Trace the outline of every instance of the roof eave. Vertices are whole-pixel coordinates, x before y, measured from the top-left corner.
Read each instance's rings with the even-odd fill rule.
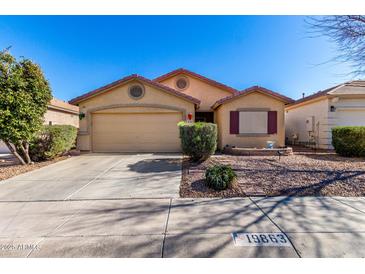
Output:
[[[133,74],[104,86],[72,99],[68,102],[71,104],[77,104],[81,102],[89,99],[104,93],[110,90],[119,86],[135,80],[146,84],[153,87],[164,91],[170,94],[187,101],[195,104],[199,108],[201,102],[197,99],[190,96],[189,97],[175,90],[160,83],[153,82],[153,81],[138,75]]]
[[[214,103],[210,108],[213,110],[216,110],[221,104]]]
[[[204,76],[200,74],[194,72],[183,68],[178,68],[180,69],[177,69],[162,75],[152,80],[156,82],[161,82],[165,80],[173,77],[179,74],[185,74],[198,79],[216,87],[231,93],[234,94],[239,92],[239,91],[231,87]]]
[[[138,77],[136,74],[132,74],[132,75],[127,76],[111,83],[100,87],[84,94],[76,97],[68,101],[68,103],[73,104],[77,104],[81,102],[89,99],[107,91],[118,86],[128,82],[129,81]]]
[[[228,103],[237,99],[245,96],[250,94],[254,92],[259,92],[264,95],[269,96],[283,102],[285,104],[289,104],[294,102],[294,100],[288,97],[284,96],[281,95],[262,87],[258,86],[254,86],[244,90],[240,93],[235,94],[221,99],[215,102],[211,107],[214,111],[216,109],[223,104]]]
[[[50,109],[63,112],[73,114],[79,114],[79,110],[74,110],[70,109],[57,106],[55,106],[50,104],[46,107],[49,109]]]

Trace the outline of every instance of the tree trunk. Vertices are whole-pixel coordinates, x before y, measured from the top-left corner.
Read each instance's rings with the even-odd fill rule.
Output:
[[[23,159],[24,159],[27,164],[33,163],[32,162],[29,155],[29,143],[25,141],[20,144],[20,148],[24,157]]]
[[[32,163],[32,161],[29,154],[29,143],[27,142],[25,142],[26,155],[27,159],[29,162],[30,163]]]
[[[21,156],[17,151],[16,147],[15,146],[15,145],[8,141],[4,141],[7,146],[12,153],[13,154],[16,156],[21,163],[22,165],[26,165],[27,164]]]

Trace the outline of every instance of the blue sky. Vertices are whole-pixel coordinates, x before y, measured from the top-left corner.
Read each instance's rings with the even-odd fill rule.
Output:
[[[17,57],[24,56],[32,59],[41,65],[56,97],[64,100],[68,100],[79,95],[130,74],[137,73],[151,79],[180,67],[191,70],[240,90],[253,85],[260,85],[296,99],[304,92],[308,95],[314,92],[351,79],[349,64],[327,63],[337,54],[335,45],[320,37],[310,38],[308,26],[304,22],[305,17],[298,16],[78,16],[0,16],[0,50],[11,45],[11,53]]]

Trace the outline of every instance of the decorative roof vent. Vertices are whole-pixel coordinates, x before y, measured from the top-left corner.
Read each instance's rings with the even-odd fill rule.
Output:
[[[176,87],[180,90],[184,90],[188,87],[189,83],[187,78],[185,77],[181,77],[177,79],[176,82]]]
[[[130,86],[128,92],[129,92],[129,96],[133,99],[139,99],[143,97],[145,92],[144,86],[141,84],[134,84]]]

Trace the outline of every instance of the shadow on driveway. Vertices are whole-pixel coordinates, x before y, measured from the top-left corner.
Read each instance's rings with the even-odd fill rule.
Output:
[[[181,159],[171,158],[158,158],[156,159],[145,159],[132,164],[128,164],[128,168],[132,171],[140,173],[146,173],[163,172],[180,171],[181,169]]]

